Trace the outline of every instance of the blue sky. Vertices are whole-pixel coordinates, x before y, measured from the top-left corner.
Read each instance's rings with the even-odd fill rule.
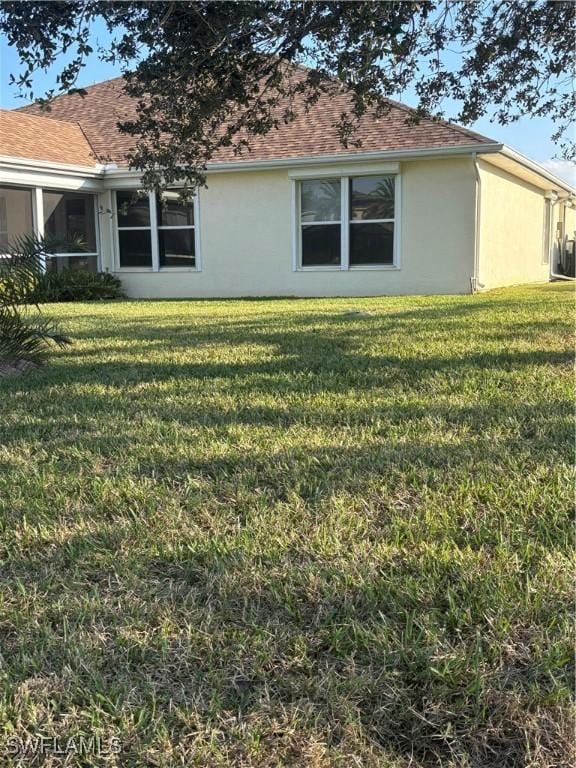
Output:
[[[523,118],[514,124],[503,126],[491,122],[488,116],[469,126],[478,132],[510,146],[528,157],[541,163],[554,173],[576,185],[576,168],[571,164],[556,158],[559,150],[552,142],[550,138],[554,131],[553,122],[546,118]],[[19,97],[17,88],[9,84],[10,73],[18,73],[20,69],[19,61],[16,51],[7,44],[6,40],[0,37],[0,107],[10,109],[24,105],[27,101]],[[98,60],[97,54],[93,54],[87,61],[79,85],[85,86],[120,75],[119,67],[103,63]],[[55,86],[56,70],[37,74],[34,84],[37,94],[41,95],[46,90]],[[94,24],[92,40],[95,49],[100,45],[105,45],[110,36],[103,23]],[[416,99],[409,93],[394,96],[408,105],[415,105]],[[447,114],[448,118],[456,113],[455,105],[452,113],[448,110]],[[60,62],[65,63],[67,57],[61,57]]]

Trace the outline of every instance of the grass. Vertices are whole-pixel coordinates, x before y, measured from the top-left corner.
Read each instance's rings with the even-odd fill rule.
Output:
[[[50,365],[21,378],[1,380],[0,456],[1,592],[0,611],[0,752],[3,765],[257,767],[556,766],[572,765],[572,468],[572,289],[564,284],[499,290],[472,297],[136,302],[48,306],[76,344],[53,354]],[[22,755],[22,741],[39,737],[102,737],[102,753],[58,755]],[[120,739],[122,754],[105,754],[112,738]]]

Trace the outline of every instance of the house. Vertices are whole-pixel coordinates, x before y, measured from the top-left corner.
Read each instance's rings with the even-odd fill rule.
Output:
[[[575,190],[537,164],[501,144],[451,123],[423,120],[415,125],[405,121],[410,110],[392,101],[390,111],[379,119],[368,113],[358,127],[359,148],[344,149],[333,126],[348,103],[346,94],[322,97],[309,113],[299,109],[295,121],[251,140],[250,151],[236,157],[229,148],[221,149],[208,166],[207,184],[189,205],[181,203],[176,190],[167,192],[164,206],[152,194],[137,198],[139,175],[127,167],[126,156],[131,139],[117,130],[117,121],[134,113],[120,78],[87,87],[87,95],[58,96],[48,114],[33,105],[16,111],[0,111],[0,252],[17,235],[34,231],[62,237],[80,235],[84,244],[80,252],[55,255],[47,260],[47,270],[70,268],[108,271],[119,275],[128,294],[134,297],[343,296],[402,294],[458,294],[510,284],[545,281],[557,272],[566,239],[573,239],[576,226]]]

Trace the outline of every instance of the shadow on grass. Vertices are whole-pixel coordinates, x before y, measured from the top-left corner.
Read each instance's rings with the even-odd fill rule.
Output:
[[[61,733],[79,715],[113,729],[128,724],[126,765],[139,765],[169,742],[180,765],[207,764],[217,743],[229,750],[221,765],[247,764],[258,747],[262,765],[312,765],[307,747],[292,740],[313,733],[335,765],[383,765],[385,760],[420,766],[471,765],[497,768],[565,764],[571,741],[566,705],[571,686],[563,628],[572,611],[557,574],[546,571],[551,551],[566,549],[566,511],[540,504],[552,462],[570,463],[571,405],[568,401],[504,402],[508,374],[571,362],[570,352],[510,349],[456,354],[449,345],[471,333],[459,324],[496,306],[493,301],[352,319],[309,313],[287,323],[250,322],[156,328],[156,319],[83,336],[105,346],[107,338],[137,340],[130,348],[135,355],[168,343],[176,352],[196,344],[267,345],[275,356],[272,360],[225,363],[117,361],[106,364],[64,352],[53,367],[2,387],[16,398],[5,407],[41,407],[35,421],[0,427],[4,446],[27,440],[43,452],[33,481],[41,483],[45,464],[66,491],[82,464],[84,479],[64,511],[45,509],[34,538],[32,518],[6,548],[1,566],[7,612],[0,615],[3,671],[17,689],[36,674],[43,681],[54,675],[63,682],[57,694],[35,691],[43,728]],[[253,429],[319,426],[331,428],[322,446],[228,442],[226,455],[195,452],[199,430],[207,428],[225,442],[238,425]],[[109,459],[129,480],[178,505],[179,524],[163,509],[136,509],[129,488],[111,500],[96,496],[108,470],[95,471],[93,459]],[[447,354],[401,356],[385,350],[387,332],[427,333],[437,320]],[[348,517],[365,516],[365,533],[336,529],[325,501],[344,491],[361,503]],[[529,480],[540,486],[520,504],[503,496],[529,463],[542,466]],[[453,478],[458,490],[447,513],[436,506],[430,522],[424,496]],[[439,405],[429,388],[444,376],[436,391],[446,397],[469,379],[476,393],[462,406]],[[192,395],[197,383],[240,398],[219,409]],[[5,699],[9,719],[30,718],[22,691]],[[398,505],[381,490],[405,480],[414,494]],[[381,336],[383,351],[370,356],[358,348],[364,332]],[[556,327],[545,321],[515,324],[515,332],[529,336]],[[485,479],[484,491],[465,510],[466,490],[479,474]],[[339,395],[357,391],[375,400],[339,408]],[[479,384],[485,371],[494,372],[492,401],[484,400]],[[171,452],[169,429],[192,428],[186,440]],[[133,452],[134,442],[146,441],[145,422],[156,422],[155,440]],[[324,551],[319,529],[341,539],[331,554]],[[429,401],[417,405],[383,397],[390,391]],[[294,395],[274,405],[258,404],[257,395]],[[178,385],[166,401],[152,385],[168,382]],[[498,332],[499,322],[488,322],[477,332],[484,338]],[[206,521],[211,514],[228,533],[213,533]],[[369,424],[369,439],[347,429]],[[93,528],[90,534],[68,534],[84,524]],[[7,508],[3,525],[22,515]],[[260,514],[262,531],[248,530]],[[311,397],[327,393],[329,402],[316,403]],[[8,455],[0,470],[12,469]]]
[[[346,486],[358,488],[366,475],[376,472],[402,472],[412,467],[448,470],[452,467],[467,467],[472,474],[481,473],[492,463],[497,471],[512,464],[522,455],[529,455],[532,461],[572,463],[572,402],[563,400],[531,404],[494,402],[475,406],[439,406],[408,404],[347,405],[344,415],[335,402],[330,406],[318,407],[301,405],[280,407],[239,405],[217,410],[206,404],[163,403],[155,393],[135,399],[128,393],[111,405],[109,393],[66,397],[65,407],[59,404],[45,413],[44,421],[0,428],[0,439],[3,445],[41,439],[47,457],[38,461],[51,465],[62,456],[62,470],[72,473],[92,457],[117,460],[121,456],[128,458],[136,440],[146,440],[145,424],[152,420],[158,440],[154,444],[140,446],[136,465],[130,465],[135,476],[153,477],[157,481],[181,480],[183,476],[201,476],[214,479],[247,475],[260,486],[274,490],[274,483],[286,484],[308,498],[306,477],[317,490],[313,495]],[[292,447],[257,450],[252,443],[245,453],[232,438],[226,456],[195,452],[194,443],[199,430],[209,430],[214,439],[227,440],[233,427],[290,429],[304,426],[308,428],[341,429],[337,446],[328,444],[337,434],[326,434],[322,447],[299,443]],[[353,448],[345,444],[347,433],[352,441],[358,428],[371,427],[371,440]],[[189,430],[169,457],[164,450],[164,439],[169,443],[174,428]],[[108,431],[92,418],[108,413],[111,420]],[[76,460],[67,452],[75,446],[82,449]],[[122,421],[115,430],[114,412],[122,413]],[[125,420],[136,418],[132,430],[126,430]],[[11,463],[0,460],[0,468],[10,472]],[[429,440],[421,441],[424,433],[431,432]]]
[[[146,712],[125,758],[138,761],[146,747],[155,742],[158,717],[177,754],[188,738],[187,716],[207,731],[224,728],[240,752],[263,731],[274,741],[272,754],[287,759],[284,730],[322,733],[326,748],[349,754],[364,749],[417,766],[464,764],[514,768],[528,764],[538,750],[550,764],[561,764],[570,747],[569,722],[561,700],[542,710],[532,705],[536,689],[543,699],[561,684],[570,691],[568,670],[562,680],[550,676],[546,655],[535,641],[554,647],[555,633],[539,636],[519,618],[511,625],[494,623],[494,610],[513,616],[511,606],[496,602],[506,580],[511,590],[522,590],[523,572],[506,572],[506,563],[488,549],[462,562],[441,556],[441,549],[424,548],[380,560],[348,565],[311,555],[304,546],[254,555],[222,540],[158,543],[156,556],[126,549],[126,543],[138,533],[129,524],[72,540],[41,555],[13,562],[13,573],[23,574],[24,584],[41,589],[43,597],[25,634],[9,630],[2,641],[8,672],[16,684],[31,675],[30,658],[41,659],[41,674],[78,678],[62,694],[55,712],[63,715],[75,707],[97,707],[105,722],[113,723]],[[554,599],[554,605],[534,603],[531,619],[537,626],[558,626],[571,614],[571,601]],[[58,578],[66,574],[67,590],[63,590]],[[502,655],[502,647],[514,647],[514,653]]]
[[[380,355],[365,355],[346,350],[353,343],[320,338],[319,334],[300,335],[301,341],[297,346],[284,342],[282,337],[265,339],[278,348],[279,357],[264,362],[173,362],[113,361],[108,364],[102,362],[54,365],[47,376],[38,371],[26,378],[6,380],[6,388],[12,391],[31,392],[64,384],[95,384],[121,388],[130,383],[159,383],[165,381],[193,379],[199,380],[230,379],[234,387],[241,387],[243,378],[255,391],[271,391],[270,379],[277,379],[284,391],[340,391],[343,384],[355,385],[357,377],[361,376],[363,388],[385,384],[388,378],[397,383],[402,381],[421,389],[425,378],[447,373],[462,375],[484,369],[516,370],[526,367],[546,365],[569,365],[572,361],[571,351],[517,351],[507,350],[459,355],[404,357]],[[316,381],[302,381],[296,376],[302,373],[325,374]],[[334,382],[329,379],[335,374],[341,374],[341,380]],[[140,352],[147,353],[144,345]]]

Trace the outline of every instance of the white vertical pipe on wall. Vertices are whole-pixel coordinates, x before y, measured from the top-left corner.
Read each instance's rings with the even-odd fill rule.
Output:
[[[154,191],[150,191],[149,196],[150,224],[151,244],[152,266],[152,272],[159,272],[159,239],[157,221],[157,214],[156,195]]]
[[[482,192],[480,171],[478,163],[477,154],[473,153],[472,157],[476,179],[475,182],[475,210],[474,243],[473,274],[470,280],[471,289],[471,293],[475,293],[479,288],[484,286],[479,281],[480,242],[481,228],[481,192]]]
[[[342,176],[340,180],[341,186],[341,210],[340,214],[341,228],[341,270],[349,270],[349,250],[350,228],[350,176]]]

